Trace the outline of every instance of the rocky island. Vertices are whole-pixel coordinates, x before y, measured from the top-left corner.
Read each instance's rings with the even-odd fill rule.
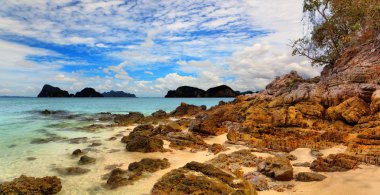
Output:
[[[128,97],[128,98],[132,97],[136,97],[136,95],[128,93],[126,93],[122,91],[115,91],[111,90],[110,92],[98,93],[95,89],[91,88],[85,88],[82,90],[74,94],[69,94],[67,91],[63,90],[59,89],[61,88],[50,86],[52,85],[45,84],[40,92],[37,97],[40,98],[64,97],[68,98],[69,97],[81,98],[86,97],[124,97],[124,98]]]
[[[221,85],[221,86],[214,87],[207,90],[206,91],[195,87],[185,86],[180,87],[175,90],[170,90],[165,97],[166,98],[202,98],[231,97],[235,97],[241,94],[240,92],[232,90],[231,88],[225,85]]]

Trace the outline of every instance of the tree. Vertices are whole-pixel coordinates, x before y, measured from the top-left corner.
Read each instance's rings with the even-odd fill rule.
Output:
[[[306,35],[298,40],[294,41],[292,46],[293,50],[293,55],[299,55],[304,56],[310,59],[313,66],[318,65],[322,66],[329,65],[334,65],[336,61],[344,51],[348,48],[361,43],[375,40],[380,35],[380,0],[304,0],[303,8],[304,16],[304,20],[307,27]]]

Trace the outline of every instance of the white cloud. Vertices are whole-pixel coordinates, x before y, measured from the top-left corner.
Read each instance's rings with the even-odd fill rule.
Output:
[[[144,73],[150,75],[154,75],[154,73],[150,71],[144,71]]]

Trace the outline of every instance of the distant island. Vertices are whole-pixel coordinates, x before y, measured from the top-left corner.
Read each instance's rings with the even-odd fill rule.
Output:
[[[207,90],[206,91],[195,87],[187,86],[182,86],[180,87],[175,90],[170,90],[165,97],[166,98],[176,98],[180,97],[187,98],[205,98],[230,97],[234,97],[245,94],[250,94],[255,92],[249,91],[241,93],[240,91],[235,91],[228,86],[226,85],[222,85],[220,86],[214,87]]]
[[[69,94],[69,92],[53,86],[46,84],[45,84],[40,92],[37,97],[41,98],[58,97],[75,97],[79,98],[84,97],[131,97],[135,98],[137,96],[134,94],[126,93],[122,91],[115,91],[111,90],[110,92],[98,93],[95,89],[91,88],[85,88],[82,90],[74,94]]]

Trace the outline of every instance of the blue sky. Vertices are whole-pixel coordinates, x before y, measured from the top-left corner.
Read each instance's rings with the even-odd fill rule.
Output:
[[[320,70],[311,68],[308,61],[300,57],[291,57],[288,43],[301,35],[303,30],[301,21],[302,13],[302,0],[189,0],[185,1],[171,0],[160,1],[152,0],[115,0],[111,1],[91,0],[74,1],[68,0],[53,1],[37,0],[3,0],[0,9],[0,95],[18,95],[35,96],[45,82],[73,92],[86,87],[93,87],[99,91],[122,90],[142,96],[162,96],[170,89],[174,89],[182,85],[190,85],[205,89],[222,84],[227,84],[237,90],[260,90],[276,76],[295,70],[306,77],[316,76]]]

